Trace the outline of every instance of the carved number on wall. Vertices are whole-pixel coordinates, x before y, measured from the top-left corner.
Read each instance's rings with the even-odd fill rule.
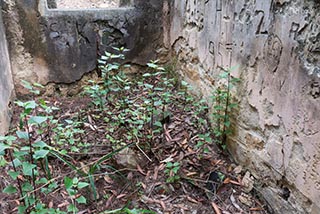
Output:
[[[260,17],[256,31],[256,35],[263,34],[268,34],[268,32],[265,28],[265,23],[264,18],[265,20],[265,15],[264,11],[263,11],[259,10],[261,11],[256,11],[256,13],[255,13],[258,18]]]

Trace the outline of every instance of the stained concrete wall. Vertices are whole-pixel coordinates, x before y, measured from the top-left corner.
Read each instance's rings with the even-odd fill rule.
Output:
[[[97,59],[106,49],[110,51],[112,46],[119,47],[125,47],[131,50],[126,55],[127,61],[139,64],[144,64],[151,59],[155,58],[156,50],[161,47],[162,39],[161,16],[161,9],[162,1],[153,0],[149,1],[135,0],[132,7],[127,7],[104,9],[70,10],[54,9],[48,9],[46,0],[32,0],[28,1],[12,0],[4,0],[6,14],[5,21],[7,28],[10,47],[9,50],[12,62],[12,68],[17,94],[22,93],[23,89],[19,84],[21,79],[46,84],[51,82],[58,83],[70,83],[79,80],[84,74],[93,70],[96,68]]]
[[[232,72],[233,76],[241,78],[241,83],[235,88],[234,95],[239,104],[238,112],[233,114],[234,130],[233,134],[228,141],[228,147],[236,161],[250,169],[257,179],[257,188],[273,208],[275,213],[320,213],[319,205],[320,197],[320,56],[320,2],[315,0],[205,0],[179,0],[171,1],[167,0],[164,7],[171,18],[165,21],[165,45],[172,48],[182,75],[206,96],[210,96],[210,91],[219,84],[217,76],[221,71],[220,67],[228,68],[236,66]]]
[[[11,70],[8,51],[7,46],[7,41],[5,35],[5,31],[2,18],[2,14],[1,5],[0,6],[0,134],[4,134],[8,130],[10,121],[10,111],[11,111],[10,107],[11,107],[10,103],[12,99],[14,93],[13,90],[13,83],[11,74]]]

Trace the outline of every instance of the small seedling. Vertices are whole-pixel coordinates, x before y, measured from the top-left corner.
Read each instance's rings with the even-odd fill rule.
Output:
[[[81,182],[77,177],[72,178],[66,177],[64,179],[64,184],[65,188],[69,195],[69,197],[72,203],[67,207],[68,212],[77,213],[78,211],[77,204],[86,204],[87,202],[86,198],[83,196],[79,194],[79,190],[88,186],[89,186],[89,183],[85,182]]]
[[[168,177],[166,180],[167,183],[173,183],[179,180],[180,180],[180,176],[178,174],[180,167],[180,163],[178,162],[167,162],[166,164],[166,168],[164,172],[165,172]]]
[[[232,111],[237,107],[237,103],[233,102],[232,103],[231,90],[235,85],[235,83],[239,82],[240,80],[231,76],[230,71],[231,70],[223,69],[224,70],[220,77],[224,82],[223,84],[213,91],[212,100],[213,105],[212,114],[212,118],[214,126],[213,133],[214,131],[215,139],[216,143],[226,150],[226,144],[227,136],[231,134],[231,120],[230,116]]]

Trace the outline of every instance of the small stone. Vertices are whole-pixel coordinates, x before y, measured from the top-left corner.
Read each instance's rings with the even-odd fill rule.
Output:
[[[137,154],[131,149],[127,147],[119,152],[119,153],[114,156],[117,163],[117,164],[126,168],[133,168],[133,169],[137,168],[138,161],[136,157],[137,157]]]
[[[50,32],[50,35],[49,35],[51,39],[60,37],[60,33],[58,32]]]
[[[248,170],[242,180],[243,187],[243,191],[247,193],[248,193],[253,189],[254,185],[254,178],[251,176],[249,171]]]
[[[240,174],[242,172],[243,168],[240,164],[239,166],[235,167],[233,171],[235,174]]]
[[[253,202],[250,196],[244,193],[242,193],[238,198],[241,203],[249,207],[252,207],[253,206]]]

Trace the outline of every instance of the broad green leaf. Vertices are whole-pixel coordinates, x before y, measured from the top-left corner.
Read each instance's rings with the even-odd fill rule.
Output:
[[[102,60],[97,60],[99,64],[105,65],[106,63],[106,61]]]
[[[163,91],[165,89],[163,88],[155,87],[154,90],[157,91]]]
[[[8,173],[13,180],[16,180],[20,173],[18,172],[13,171],[9,171]]]
[[[113,55],[109,52],[105,51],[105,56],[111,57],[109,56]]]
[[[47,119],[47,117],[45,116],[34,116],[30,117],[30,118],[28,122],[31,124],[40,124],[46,121]]]
[[[67,209],[68,212],[76,213],[78,210],[74,204],[70,204]]]
[[[154,102],[154,106],[159,106],[163,104],[164,103],[160,100]]]
[[[73,184],[76,184],[74,185],[78,184],[79,180],[77,177],[74,177],[72,180]]]
[[[17,167],[21,166],[22,165],[21,161],[17,158],[16,157],[13,161],[14,166]],[[13,163],[9,164],[12,165],[12,164]]]
[[[21,101],[15,101],[16,102],[14,103],[20,107],[24,107],[25,105],[25,103]]]
[[[23,175],[32,176],[33,172],[32,174],[33,171],[36,167],[36,165],[26,162],[23,162],[22,165],[23,171]]]
[[[149,89],[153,88],[153,85],[145,83],[144,86],[145,88]]]
[[[73,185],[73,180],[71,178],[67,177],[65,177],[64,180],[64,184],[66,189],[70,189]]]
[[[28,182],[26,182],[22,184],[22,189],[24,192],[28,192],[33,190],[33,186]]]
[[[172,168],[173,167],[173,163],[171,162],[167,162],[166,167],[168,168]]]
[[[230,127],[231,124],[230,121],[225,121],[224,125],[227,127]]]
[[[152,75],[150,73],[146,73],[141,76],[145,77],[150,77]]]
[[[85,182],[79,182],[77,185],[78,188],[81,189],[85,187],[89,186],[89,184]]]
[[[3,155],[0,155],[0,167],[6,166],[7,165],[7,161],[5,159]]]
[[[162,123],[160,121],[156,121],[154,124],[155,126],[162,127]]]
[[[25,103],[24,108],[27,109],[33,109],[37,107],[37,103],[34,101],[29,101]]]
[[[155,76],[161,75],[166,73],[164,72],[160,71],[162,72],[158,72],[154,73],[154,77]],[[164,68],[160,67],[158,67],[157,70],[166,70]]]
[[[44,86],[42,84],[38,83],[33,83],[33,84],[35,87],[44,88]]]
[[[47,179],[43,177],[43,178],[40,179],[36,181],[36,184],[44,184],[48,183],[48,180]]]
[[[156,64],[151,62],[152,63],[147,63],[147,66],[151,68],[156,69],[158,68],[158,64],[157,66]]]
[[[176,167],[181,165],[180,164],[179,162],[178,162],[176,162],[172,165]]]
[[[34,147],[40,148],[49,147],[44,141],[38,141],[33,144],[31,145]]]
[[[220,74],[219,77],[223,79],[227,78],[230,74],[229,72],[224,72]]]
[[[109,57],[102,55],[100,59],[105,61],[109,60]]]
[[[27,209],[27,206],[19,205],[18,208],[18,214],[25,214]]]
[[[74,122],[71,120],[67,120],[66,118],[65,122],[69,124],[72,124]],[[99,87],[98,84],[97,87]]]
[[[16,140],[17,138],[14,136],[10,135],[8,136],[0,136],[0,141],[12,142]]]
[[[80,204],[86,204],[87,202],[85,197],[84,196],[81,196],[75,200]]]
[[[20,149],[20,152],[19,150],[15,150],[13,154],[15,155],[13,156],[19,159],[24,159],[24,155],[25,156],[29,154],[29,151],[28,150],[24,150],[24,151]]]
[[[26,140],[30,139],[29,138],[29,136],[27,132],[21,131],[16,131],[16,133],[18,137],[18,138]]]
[[[33,88],[31,84],[32,83],[27,82],[29,81],[21,80],[21,82],[24,88],[29,89],[27,90],[32,90]]]
[[[17,190],[13,185],[9,185],[3,189],[3,193],[12,194],[17,192]]]
[[[34,156],[33,156],[36,160],[42,158],[46,157],[49,152],[49,150],[42,149],[40,150],[35,151]]]
[[[0,143],[0,154],[6,150],[6,149],[10,148],[10,146],[2,143]]]

